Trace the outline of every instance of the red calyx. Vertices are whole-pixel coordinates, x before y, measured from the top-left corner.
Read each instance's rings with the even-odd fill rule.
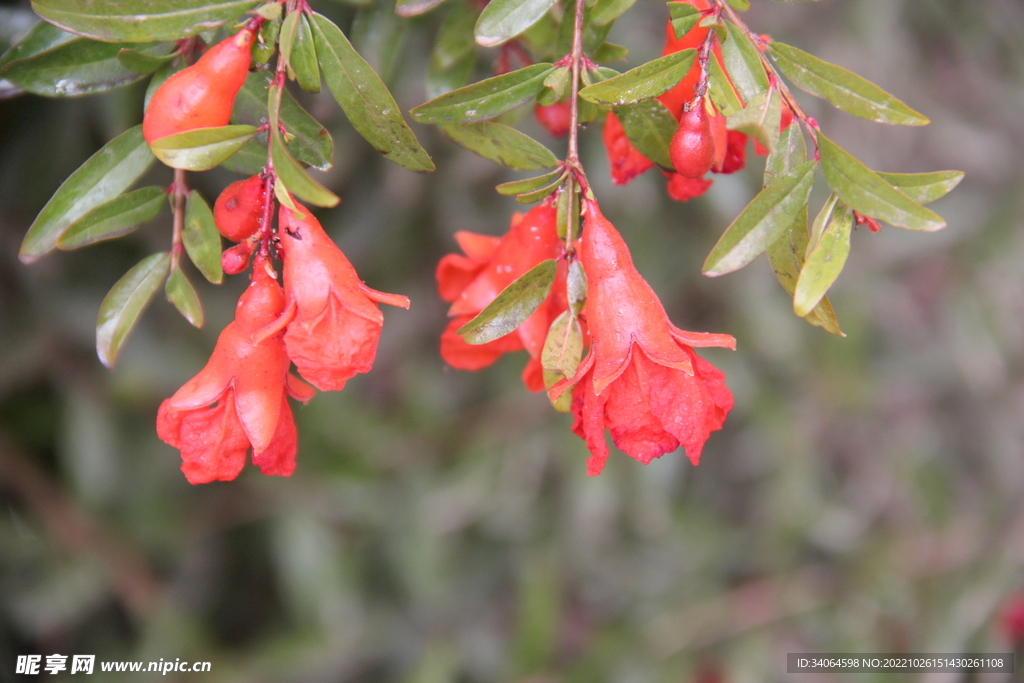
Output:
[[[716,152],[715,142],[712,133],[710,118],[702,101],[698,101],[687,111],[682,114],[677,130],[670,144],[670,158],[677,173],[685,177],[696,178],[704,176],[711,168],[715,160]]]

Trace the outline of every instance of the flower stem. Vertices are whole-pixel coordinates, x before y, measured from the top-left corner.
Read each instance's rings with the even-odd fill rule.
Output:
[[[174,179],[172,185],[173,201],[172,244],[170,254],[172,268],[177,267],[183,247],[182,239],[185,216],[185,203],[187,192],[187,187],[185,181],[185,169],[174,169]]]

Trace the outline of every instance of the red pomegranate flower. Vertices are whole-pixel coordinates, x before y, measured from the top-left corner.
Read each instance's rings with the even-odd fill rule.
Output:
[[[281,333],[260,336],[258,332],[275,321],[284,309],[284,296],[265,260],[259,258],[254,266],[252,282],[238,302],[235,320],[222,331],[207,366],[160,406],[157,418],[157,433],[162,440],[181,451],[183,473],[191,484],[235,479],[244,465],[247,450],[252,446],[254,463],[264,474],[288,476],[294,471],[297,442],[295,426],[285,393],[305,402],[312,396],[313,390],[288,372],[289,363]]]
[[[453,303],[448,312],[453,318],[441,337],[441,356],[454,368],[476,371],[493,363],[504,353],[526,349],[532,357],[523,372],[523,381],[531,391],[543,390],[543,379],[539,358],[551,321],[567,307],[564,298],[564,269],[560,267],[551,295],[515,332],[482,345],[469,345],[456,331],[490,304],[502,290],[540,262],[561,255],[561,245],[556,232],[556,212],[550,203],[542,203],[524,215],[513,214],[509,231],[501,239],[468,232],[459,232],[455,236],[465,255],[447,254],[439,263],[436,273],[440,298]]]
[[[735,349],[735,339],[729,335],[686,332],[672,325],[655,293],[634,267],[630,253],[618,232],[602,215],[595,201],[585,201],[585,226],[579,255],[588,279],[588,298],[583,312],[592,340],[589,353],[574,377],[552,387],[553,399],[574,383],[573,396],[574,432],[585,440],[592,455],[588,461],[589,475],[601,473],[609,453],[604,434],[607,427],[617,447],[644,464],[683,445],[690,460],[697,465],[703,445],[712,431],[719,430],[734,402],[721,372],[694,352],[691,346],[717,346]]]
[[[383,321],[377,302],[405,308],[410,306],[408,297],[376,291],[365,285],[343,253],[325,233],[317,220],[308,211],[301,217],[282,205],[279,214],[279,233],[287,306],[277,325],[285,327],[284,340],[288,357],[294,362],[302,376],[320,390],[341,390],[352,376],[369,371],[374,361]]]

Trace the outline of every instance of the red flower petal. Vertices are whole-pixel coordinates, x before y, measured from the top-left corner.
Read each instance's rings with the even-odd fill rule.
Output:
[[[629,183],[633,178],[651,168],[654,164],[639,152],[630,142],[617,118],[613,113],[609,112],[606,117],[603,132],[603,139],[610,163],[613,183],[617,185],[623,185]]]

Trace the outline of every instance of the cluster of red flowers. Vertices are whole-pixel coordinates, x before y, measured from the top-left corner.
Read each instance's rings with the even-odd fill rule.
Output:
[[[607,428],[616,446],[643,464],[682,445],[693,463],[697,464],[705,440],[722,425],[734,402],[721,372],[694,352],[692,346],[716,346],[735,348],[735,340],[728,335],[687,332],[672,325],[655,293],[635,268],[627,246],[593,200],[585,201],[583,234],[579,244],[579,260],[587,277],[587,300],[581,314],[590,351],[573,376],[548,388],[552,400],[572,389],[573,431],[586,442],[591,454],[587,469],[592,476],[601,473],[609,453],[604,434]],[[463,232],[455,235],[465,255],[449,254],[438,264],[437,277],[441,298],[454,302],[448,314],[454,317],[442,337],[442,356],[453,367],[475,371],[494,362],[502,353],[526,349],[532,356],[522,377],[531,391],[543,388],[539,354],[552,321],[567,309],[564,271],[567,253],[556,235],[556,211],[546,202],[524,216],[514,215],[509,232],[502,239]],[[559,271],[547,300],[512,334],[478,346],[469,345],[454,331],[489,304],[503,288],[542,260],[559,257]]]
[[[283,206],[279,210],[277,254],[283,262],[284,289],[280,286],[264,249],[254,259],[252,281],[238,302],[235,320],[223,330],[208,365],[159,407],[157,423],[158,437],[181,451],[184,476],[193,484],[234,479],[242,469],[250,446],[253,462],[264,474],[289,476],[294,469],[297,444],[295,424],[285,395],[307,402],[315,390],[288,371],[292,362],[304,378],[321,391],[340,390],[351,377],[369,370],[375,356],[383,318],[377,302],[408,308],[408,298],[372,290],[360,281],[353,267],[311,214],[298,214]]]
[[[610,163],[613,182],[623,186],[655,164],[638,151],[629,140],[615,113],[609,112],[606,117],[603,136]],[[728,175],[744,168],[746,159],[747,135],[739,131],[727,130],[725,117],[715,113],[707,124],[714,152],[709,171]],[[681,124],[686,122],[686,115],[691,112],[703,113],[705,107],[714,108],[710,101],[705,102],[698,88],[702,74],[700,62],[696,59],[689,72],[678,84],[657,98]],[[714,182],[706,176],[706,168],[694,174],[681,168],[673,157],[678,172],[662,171],[667,180],[667,193],[673,200],[684,201],[702,195]],[[710,29],[697,25],[677,40],[671,21],[666,26],[666,44],[662,52],[663,56],[691,48],[698,49],[708,37]],[[707,0],[683,0],[702,12],[708,12],[711,6]],[[786,107],[782,119],[782,128],[788,126],[793,116]],[[713,52],[720,57],[720,49],[717,36],[712,35]],[[760,155],[768,152],[755,140],[755,149]]]

